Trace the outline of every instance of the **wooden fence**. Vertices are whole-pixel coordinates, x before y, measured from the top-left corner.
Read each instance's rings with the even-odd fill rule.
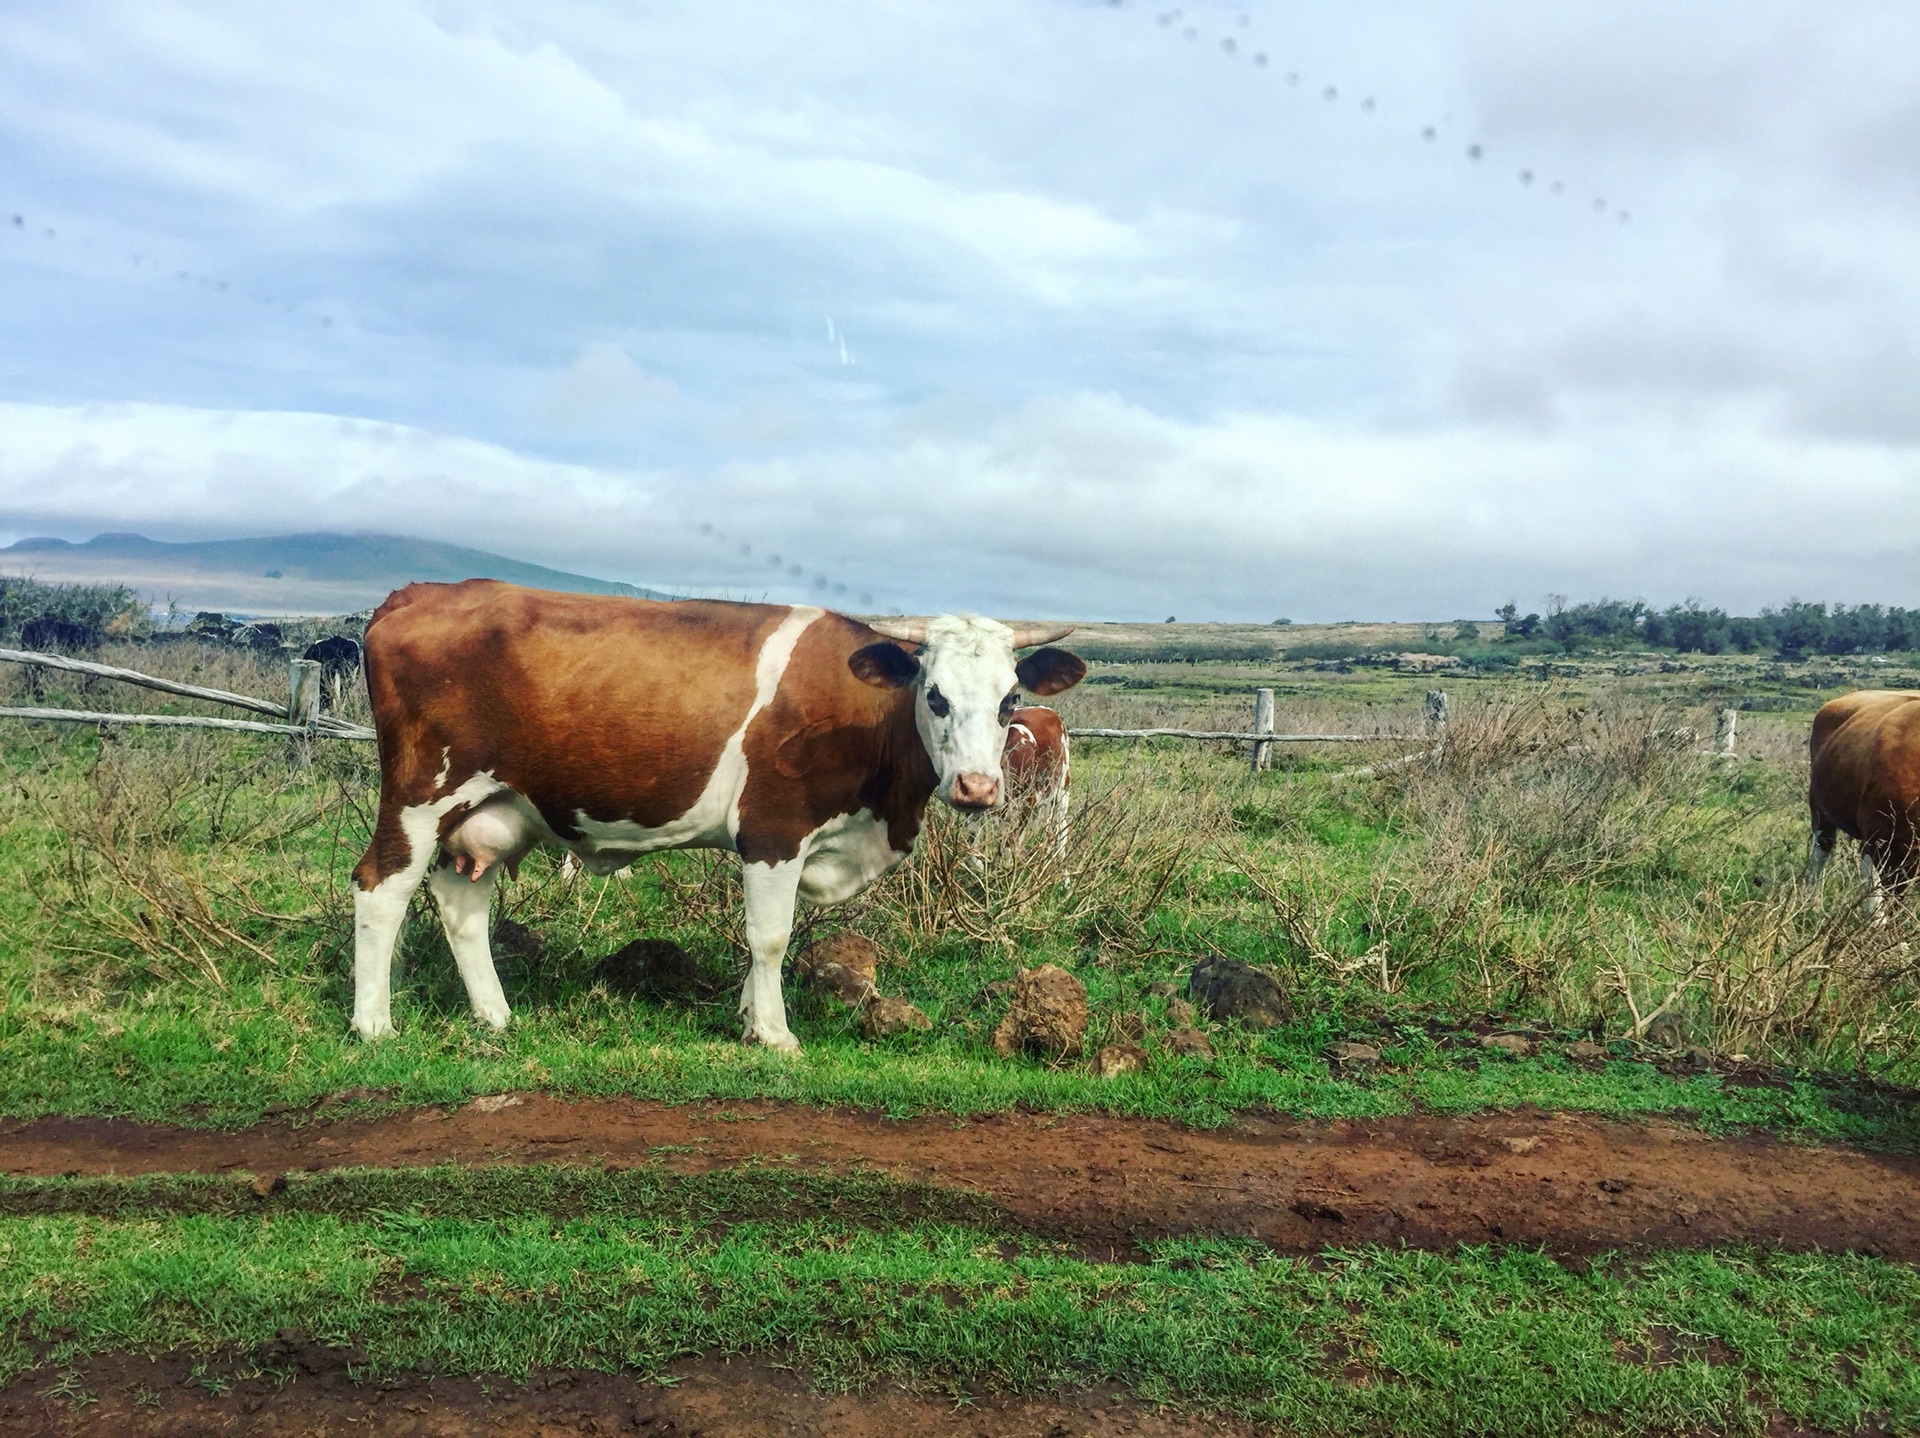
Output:
[[[38,666],[114,680],[171,694],[274,716],[276,723],[208,717],[118,713],[75,710],[0,706],[0,716],[58,722],[198,727],[365,741],[375,740],[375,730],[319,713],[323,666],[317,661],[294,659],[289,664],[289,696],[284,703],[158,677],[118,667],[51,654],[0,648],[0,661]]]
[[[0,648],[0,661],[39,666],[123,682],[171,694],[274,716],[277,722],[192,716],[121,713],[56,708],[0,706],[0,717],[56,722],[194,727],[366,741],[376,738],[374,730],[319,713],[322,666],[316,661],[293,659],[289,665],[289,695],[283,704],[239,693],[165,679],[122,668],[48,653]],[[1377,742],[1405,736],[1348,734],[1293,734],[1274,731],[1274,690],[1257,688],[1252,730],[1194,730],[1166,727],[1131,729],[1089,727],[1068,729],[1070,737],[1135,740],[1160,738],[1251,743],[1253,769],[1268,769],[1273,745],[1284,743],[1346,743]],[[1445,692],[1430,690],[1427,701],[1427,726],[1430,739],[1444,731],[1447,703]]]
[[[280,734],[298,737],[373,741],[375,730],[319,713],[322,664],[298,658],[289,663],[289,694],[284,704],[242,694],[159,678],[123,668],[58,655],[0,648],[0,661],[39,666],[110,679],[181,696],[274,716],[278,723],[210,717],[117,713],[66,709],[0,706],[0,717],[58,722],[193,727]],[[1169,739],[1250,743],[1252,770],[1268,770],[1275,744],[1334,744],[1424,740],[1427,747],[1388,763],[1345,772],[1359,778],[1435,756],[1444,748],[1448,718],[1447,692],[1433,689],[1425,695],[1424,734],[1284,734],[1274,731],[1274,690],[1256,688],[1251,730],[1195,730],[1167,727],[1133,729],[1078,727],[1066,729],[1069,737],[1130,740]],[[1711,752],[1722,757],[1733,755],[1737,716],[1731,708],[1720,710]]]

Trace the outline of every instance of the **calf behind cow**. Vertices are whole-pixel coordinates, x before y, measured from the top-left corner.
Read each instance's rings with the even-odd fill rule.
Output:
[[[1041,696],[1071,688],[1086,672],[1081,659],[1057,648],[1016,653],[1064,636],[1069,627],[1013,628],[974,615],[870,625],[819,608],[563,595],[476,579],[453,585],[412,584],[376,610],[365,639],[366,674],[379,742],[382,787],[372,842],[355,870],[355,1030],[370,1039],[391,1033],[390,960],[410,896],[427,875],[475,1014],[498,1028],[510,1017],[490,954],[487,919],[493,878],[541,843],[561,846],[601,874],[663,849],[705,847],[740,855],[751,966],[741,1001],[746,1039],[793,1050],[779,977],[798,899],[825,905],[851,897],[907,857],[932,796],[969,812],[995,808],[1004,798],[1002,752],[1021,686]]]
[[[1068,738],[1063,722],[1054,710],[1040,706],[1017,707],[1008,726],[1003,755],[1003,765],[1010,796],[1043,809],[1052,809],[1056,850],[1064,856],[1067,847],[1070,798],[1070,756]]]

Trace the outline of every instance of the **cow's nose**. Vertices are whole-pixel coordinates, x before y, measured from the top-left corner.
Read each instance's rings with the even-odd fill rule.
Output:
[[[975,773],[963,773],[955,778],[951,787],[951,800],[956,807],[972,810],[984,810],[994,807],[999,801],[1001,784],[998,779],[987,775]]]

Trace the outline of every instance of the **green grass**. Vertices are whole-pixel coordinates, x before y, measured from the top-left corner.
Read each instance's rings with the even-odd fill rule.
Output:
[[[137,1012],[106,1025],[85,1017],[62,1029],[16,1027],[0,1036],[9,1060],[0,1072],[0,1110],[13,1114],[97,1113],[233,1127],[352,1088],[379,1093],[330,1113],[452,1101],[513,1089],[681,1100],[759,1098],[882,1109],[899,1117],[928,1109],[972,1115],[1012,1109],[1108,1111],[1216,1126],[1249,1107],[1320,1118],[1432,1112],[1460,1113],[1525,1104],[1622,1116],[1667,1115],[1721,1132],[1750,1128],[1906,1151],[1920,1150],[1920,1116],[1911,1102],[1805,1079],[1776,1087],[1735,1087],[1714,1074],[1676,1076],[1624,1059],[1593,1073],[1550,1055],[1528,1060],[1442,1051],[1420,1037],[1316,1021],[1264,1034],[1217,1031],[1215,1060],[1161,1057],[1147,1073],[1104,1081],[1080,1063],[1054,1067],[1038,1059],[1000,1060],[966,1037],[937,1037],[897,1048],[863,1043],[837,1014],[801,1029],[809,1047],[796,1057],[743,1047],[731,1035],[731,1015],[683,1012],[588,993],[557,1010],[526,1013],[503,1035],[481,1032],[465,1014],[413,1019],[401,1036],[371,1048],[332,1028],[318,1033],[267,1011],[230,1011],[216,1027],[204,1013]],[[1335,1077],[1319,1051],[1341,1031],[1386,1043],[1384,1071],[1364,1079]]]
[[[1870,1258],[1729,1251],[1599,1261],[1574,1269],[1532,1252],[1466,1249],[1445,1255],[1362,1249],[1297,1261],[1229,1240],[1157,1243],[1144,1264],[1094,1265],[1048,1245],[956,1222],[858,1227],[830,1219],[744,1223],[716,1233],[673,1213],[548,1215],[517,1210],[464,1220],[410,1207],[352,1217],[321,1212],[112,1220],[72,1215],[0,1220],[0,1378],[108,1350],[189,1351],[240,1369],[283,1328],[362,1350],[366,1370],[522,1374],[537,1366],[653,1372],[691,1352],[760,1353],[799,1365],[828,1387],[895,1379],[938,1391],[981,1382],[1018,1393],[1118,1380],[1152,1400],[1243,1414],[1299,1433],[1504,1434],[1762,1432],[1770,1413],[1841,1432],[1878,1420],[1901,1432],[1920,1422],[1920,1274]]]

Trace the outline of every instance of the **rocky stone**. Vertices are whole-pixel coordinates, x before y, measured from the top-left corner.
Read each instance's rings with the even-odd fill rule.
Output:
[[[861,1007],[858,1024],[862,1036],[869,1040],[885,1039],[911,1031],[930,1032],[932,1025],[927,1015],[910,1002],[896,997],[875,995]]]
[[[523,1100],[519,1095],[510,1093],[499,1093],[477,1097],[466,1106],[472,1111],[484,1114],[499,1112],[508,1108],[522,1105]]]
[[[1482,1048],[1505,1052],[1509,1056],[1521,1058],[1531,1055],[1534,1051],[1535,1046],[1532,1040],[1525,1035],[1512,1033],[1498,1033],[1484,1036],[1479,1040]]]
[[[993,1049],[1004,1058],[1029,1049],[1054,1057],[1080,1053],[1088,1023],[1088,1007],[1085,987],[1075,976],[1050,963],[1031,970],[1021,970],[1014,980],[1014,992],[1009,1010],[992,1035]]]
[[[258,1174],[250,1184],[251,1191],[258,1197],[264,1199],[285,1189],[287,1182],[284,1172],[274,1171]]]
[[[1170,1023],[1177,1027],[1192,1027],[1197,1016],[1194,1006],[1186,1000],[1175,998],[1168,1003],[1168,1018]]]
[[[544,954],[546,942],[543,936],[514,920],[502,917],[493,927],[491,938],[491,949],[495,958],[509,958],[521,960],[529,964],[537,963]]]
[[[879,949],[866,936],[844,931],[824,938],[811,945],[798,956],[794,967],[802,981],[828,994],[850,1007],[860,1008],[878,995],[877,972],[880,960]]]
[[[1096,1054],[1093,1063],[1095,1073],[1104,1078],[1111,1079],[1124,1074],[1142,1072],[1148,1067],[1150,1060],[1146,1050],[1134,1043],[1122,1042],[1107,1045]]]
[[[1188,996],[1216,1021],[1236,1020],[1254,1029],[1269,1029],[1291,1020],[1294,1009],[1278,977],[1266,968],[1222,956],[1213,956],[1195,965],[1189,977]]]
[[[1600,1044],[1584,1039],[1573,1042],[1566,1049],[1566,1057],[1579,1063],[1596,1063],[1606,1061],[1610,1056],[1608,1049]]]
[[[601,961],[597,973],[612,991],[630,994],[641,994],[660,999],[681,999],[696,996],[700,988],[698,961],[670,939],[644,938],[632,941]]]
[[[1214,1053],[1213,1045],[1205,1033],[1193,1028],[1177,1028],[1168,1033],[1165,1044],[1169,1052],[1180,1057],[1211,1057]]]
[[[1175,996],[1178,991],[1176,985],[1170,981],[1154,981],[1147,985],[1144,991],[1147,997],[1170,998]]]
[[[1329,1045],[1325,1051],[1328,1061],[1341,1071],[1353,1071],[1373,1067],[1381,1062],[1380,1050],[1370,1045],[1354,1041],[1338,1041]]]
[[[1663,1016],[1652,1023],[1644,1033],[1644,1041],[1650,1046],[1674,1050],[1684,1049],[1686,1043],[1685,1035],[1678,1021],[1670,1016]]]

